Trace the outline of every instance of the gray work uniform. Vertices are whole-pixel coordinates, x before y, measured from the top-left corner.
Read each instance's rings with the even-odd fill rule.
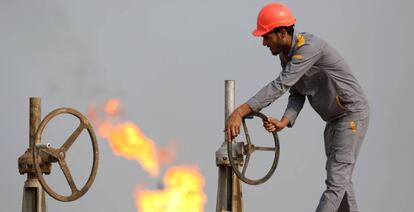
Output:
[[[288,104],[284,116],[289,119],[288,127],[292,127],[307,97],[311,105],[323,120],[327,122],[324,135],[325,144],[327,177],[325,182],[327,187],[321,197],[317,212],[351,211],[358,211],[356,204],[351,178],[357,156],[368,126],[369,106],[361,87],[343,58],[323,40],[309,33],[300,33],[294,32],[291,48],[287,56],[280,54],[282,70],[278,77],[263,88],[247,102],[253,111],[259,111],[273,102],[289,89],[290,93]]]

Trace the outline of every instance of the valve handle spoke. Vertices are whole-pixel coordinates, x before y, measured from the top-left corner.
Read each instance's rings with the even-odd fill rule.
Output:
[[[65,142],[61,147],[61,150],[65,152],[67,152],[67,151],[75,141],[81,133],[85,128],[85,125],[82,120],[77,128]]]
[[[78,192],[78,190],[75,184],[72,176],[65,160],[64,159],[60,159],[59,162],[60,167],[64,174],[71,189],[72,193],[73,194],[77,192]]]
[[[250,155],[249,153],[246,157],[246,159],[243,167],[242,174],[243,175],[245,175],[246,170],[249,162],[250,156]]]
[[[245,134],[246,140],[248,144],[251,144],[250,136],[248,130],[245,120],[243,118],[242,123],[243,123],[243,127]]]
[[[265,147],[255,146],[254,149],[260,151],[271,151],[275,152],[276,150],[276,148],[272,147]]]

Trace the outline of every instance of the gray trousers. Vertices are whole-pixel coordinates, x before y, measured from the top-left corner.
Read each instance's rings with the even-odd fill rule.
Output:
[[[358,210],[352,182],[352,175],[359,151],[367,130],[369,122],[368,112],[361,112],[359,113],[351,113],[327,123],[324,133],[325,149],[327,158],[326,167],[327,176],[325,181],[326,185],[326,189],[323,193],[316,212],[357,212]]]

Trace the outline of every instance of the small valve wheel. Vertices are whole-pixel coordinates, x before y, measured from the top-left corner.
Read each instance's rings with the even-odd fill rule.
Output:
[[[49,113],[41,122],[36,132],[35,137],[31,146],[33,146],[32,153],[35,172],[40,183],[45,191],[56,200],[67,202],[76,200],[85,194],[91,186],[96,176],[98,167],[99,153],[96,137],[91,124],[89,123],[88,119],[79,112],[70,108],[59,108]],[[93,164],[91,172],[85,185],[79,190],[74,181],[66,161],[66,153],[85,128],[88,132],[92,143],[93,153]],[[60,148],[53,148],[48,145],[40,144],[42,133],[49,121],[56,116],[64,113],[70,114],[77,117],[80,121],[79,125],[76,129],[63,144]],[[39,155],[41,152],[51,157],[53,161],[57,161],[70,187],[72,193],[68,196],[61,195],[52,190],[46,182],[41,171],[39,163]]]
[[[227,142],[227,148],[230,164],[234,172],[238,177],[239,179],[248,184],[252,185],[256,185],[261,184],[267,181],[273,174],[276,169],[278,163],[279,155],[279,142],[278,137],[276,132],[272,132],[274,143],[274,147],[264,147],[256,146],[251,142],[245,120],[248,117],[256,116],[260,118],[266,122],[267,118],[264,114],[257,112],[253,112],[248,115],[242,119],[243,127],[246,139],[247,144],[244,144],[243,149],[243,155],[246,155],[242,169],[240,173],[239,167],[232,153],[233,153],[231,142]],[[273,162],[271,167],[265,176],[259,179],[254,180],[249,178],[245,176],[246,170],[249,163],[250,157],[254,151],[269,151],[274,152]]]

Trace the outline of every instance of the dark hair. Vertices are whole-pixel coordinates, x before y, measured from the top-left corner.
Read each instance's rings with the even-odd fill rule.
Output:
[[[294,29],[294,23],[293,25],[287,26],[283,26],[274,28],[273,31],[274,33],[278,33],[279,32],[283,29],[285,29],[287,33],[291,36],[293,35]]]

